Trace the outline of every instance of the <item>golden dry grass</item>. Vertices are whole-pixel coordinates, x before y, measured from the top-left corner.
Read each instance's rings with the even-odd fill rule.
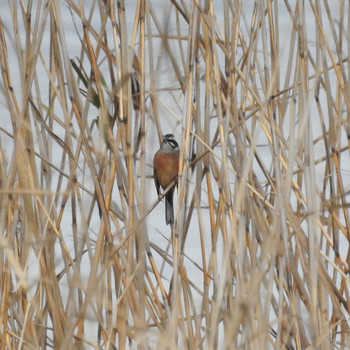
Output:
[[[347,1],[248,1],[192,1],[172,0],[161,7],[149,0],[136,2],[101,0],[81,2],[76,0],[64,2],[10,2],[1,5],[0,20],[1,106],[0,143],[0,347],[8,349],[80,348],[125,349],[350,349],[349,320],[350,304],[349,285],[350,244],[349,199],[350,72],[348,59],[350,47],[349,6]],[[176,220],[170,234],[170,227],[155,227],[155,205],[164,206],[156,199],[150,163],[163,133],[175,128],[181,147],[181,172],[178,185]]]

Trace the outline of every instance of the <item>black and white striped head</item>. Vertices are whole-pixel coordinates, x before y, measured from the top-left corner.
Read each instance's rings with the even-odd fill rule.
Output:
[[[173,134],[167,134],[163,136],[163,139],[160,148],[161,151],[164,152],[168,153],[177,152],[179,151],[179,146],[176,140],[175,139]]]

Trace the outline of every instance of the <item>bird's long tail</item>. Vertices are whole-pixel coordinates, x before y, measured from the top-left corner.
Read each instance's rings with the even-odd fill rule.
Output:
[[[165,208],[166,224],[173,224],[174,222],[173,200],[173,196],[175,188],[174,186],[167,194],[165,198]]]

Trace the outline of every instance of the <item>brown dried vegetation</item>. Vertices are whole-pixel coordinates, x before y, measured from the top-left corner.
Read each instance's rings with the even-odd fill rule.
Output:
[[[90,1],[12,1],[1,5],[0,20],[1,104],[0,151],[0,347],[10,349],[81,348],[126,349],[350,349],[349,320],[350,304],[349,285],[350,244],[349,199],[350,72],[348,59],[350,50],[349,3],[345,1],[195,1],[171,0],[159,11],[151,1]],[[175,225],[162,234],[169,240],[167,249],[158,244],[161,233],[152,234],[154,209],[158,204],[152,182],[151,159],[164,130],[175,127],[181,148],[181,160]]]

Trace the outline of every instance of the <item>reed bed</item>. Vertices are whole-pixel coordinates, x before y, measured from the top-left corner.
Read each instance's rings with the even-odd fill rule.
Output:
[[[349,285],[350,244],[349,199],[350,72],[349,63],[349,2],[316,1],[140,1],[12,1],[0,5],[1,122],[0,129],[0,300],[0,349],[100,349],[350,349],[349,318],[350,306]],[[153,183],[152,159],[163,134],[173,132],[182,146],[174,225],[166,226],[163,219],[164,203],[157,198]]]

